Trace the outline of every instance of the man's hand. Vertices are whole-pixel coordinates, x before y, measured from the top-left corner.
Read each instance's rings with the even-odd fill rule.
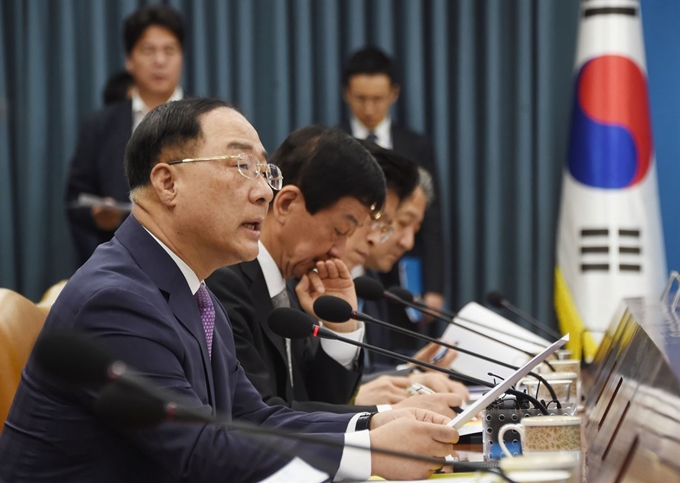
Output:
[[[460,395],[452,393],[443,393],[441,394],[422,394],[412,396],[398,403],[392,405],[393,409],[415,408],[426,409],[447,417],[451,418],[455,417],[457,413],[451,408],[460,406],[464,400]]]
[[[374,414],[370,423],[370,430],[375,430],[393,421],[404,418],[417,421],[438,424],[446,424],[451,420],[450,418],[435,412],[425,409],[413,407],[409,407],[405,408],[401,408]]]
[[[439,293],[435,292],[426,292],[422,297],[423,302],[428,306],[432,308],[440,310],[444,308],[445,300],[443,295]],[[435,320],[434,318],[428,315],[425,315],[424,318],[425,323],[428,324]]]
[[[437,355],[443,346],[430,342],[412,357],[423,362],[431,363],[439,367],[446,368],[448,369],[456,358],[458,354],[455,350],[449,349],[441,359],[436,362],[431,362],[433,358]],[[428,370],[428,369],[422,368]]]
[[[458,395],[465,401],[469,400],[469,392],[464,384],[456,381],[453,381],[444,374],[432,371],[433,372],[419,373],[413,373],[408,376],[409,381],[412,383],[419,383],[431,389],[436,393],[453,393]]]
[[[407,377],[403,377],[383,375],[374,379],[371,381],[361,385],[357,394],[354,404],[361,405],[396,404],[408,398],[409,394],[406,389],[413,383]]]
[[[452,453],[454,444],[458,441],[458,433],[455,429],[445,425],[448,419],[438,415],[426,411],[412,413],[410,417],[406,416],[398,418],[370,431],[371,446],[373,450],[377,448],[389,449],[422,456],[442,458],[441,463],[427,463],[393,456],[389,456],[371,451],[372,474],[388,479],[421,479],[429,477],[432,473],[444,464],[443,458],[447,455]],[[382,414],[395,413],[399,411],[390,411]],[[372,421],[381,414],[376,414]]]
[[[95,224],[99,229],[107,231],[113,231],[119,226],[123,218],[123,212],[117,209],[103,206],[92,206],[91,213],[94,220]],[[104,199],[114,204],[115,200],[109,197]]]
[[[348,269],[340,259],[332,259],[317,262],[315,269],[302,277],[295,289],[302,308],[308,313],[318,317],[313,310],[313,302],[322,295],[331,295],[342,299],[348,302],[355,311],[358,305],[354,284]],[[323,321],[327,328],[336,332],[350,332],[354,330],[356,324],[353,319],[345,323],[332,323]]]

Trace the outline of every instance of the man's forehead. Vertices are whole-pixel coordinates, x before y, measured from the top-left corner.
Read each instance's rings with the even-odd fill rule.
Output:
[[[267,155],[256,131],[246,118],[235,110],[230,108],[219,108],[204,115],[201,121],[202,129],[206,143],[212,146],[217,145],[220,149],[229,152],[240,151],[252,153],[266,157]]]
[[[419,208],[418,204],[412,201],[405,201],[399,208],[397,215],[401,218],[406,218],[410,220],[421,220],[424,216],[424,209]]]

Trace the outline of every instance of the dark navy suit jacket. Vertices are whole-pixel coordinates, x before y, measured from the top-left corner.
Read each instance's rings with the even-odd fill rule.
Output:
[[[433,203],[426,211],[421,230],[416,235],[415,246],[410,254],[421,258],[422,263],[424,290],[444,294],[444,267],[442,263],[443,238],[442,227],[441,202],[437,188],[440,182],[439,171],[435,159],[433,146],[427,138],[417,133],[397,124],[393,121],[391,127],[391,133],[393,148],[395,152],[410,159],[427,170],[432,176],[437,197]],[[350,123],[346,121],[340,124],[339,128],[351,135],[352,133]],[[393,276],[398,277],[397,270],[395,265]]]
[[[102,230],[95,225],[90,208],[77,208],[70,206],[82,193],[91,194],[103,197],[110,197],[123,202],[129,202],[129,189],[124,170],[124,157],[126,146],[132,134],[132,105],[130,100],[125,100],[106,107],[93,115],[81,125],[76,152],[71,160],[65,197],[67,216],[78,257],[79,265],[83,264],[92,254],[98,245],[110,240],[114,232]]]
[[[346,369],[322,350],[318,339],[310,337],[291,341],[292,368],[294,384],[290,382],[284,338],[271,331],[268,324],[268,317],[274,309],[260,264],[255,260],[219,269],[206,280],[207,285],[225,307],[233,326],[237,357],[242,364],[247,375],[266,403],[273,405],[285,405],[301,411],[326,411],[342,413],[377,410],[375,406],[358,406],[348,405],[356,391],[363,369],[361,363],[351,370]],[[293,286],[288,288],[291,307],[301,310]]]
[[[131,215],[119,229],[111,242],[101,245],[86,264],[72,277],[50,312],[41,335],[58,330],[72,329],[83,332],[103,346],[114,359],[123,361],[159,386],[166,388],[203,411],[257,424],[313,433],[329,433],[328,437],[341,444],[352,414],[300,413],[284,407],[266,405],[248,380],[236,357],[232,330],[223,308],[213,295],[216,311],[215,332],[210,359],[198,308],[183,274],[162,248]],[[290,459],[279,456],[268,446],[214,425],[166,423],[152,429],[132,431],[110,427],[93,415],[94,393],[69,389],[47,376],[31,357],[22,374],[22,379],[0,440],[0,481],[137,482],[217,482],[257,481],[278,469]],[[339,466],[342,449],[297,445],[287,440],[279,446],[303,451],[307,461],[333,473]]]

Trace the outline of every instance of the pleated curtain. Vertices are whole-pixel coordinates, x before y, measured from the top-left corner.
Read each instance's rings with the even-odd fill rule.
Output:
[[[487,290],[502,290],[511,301],[542,320],[554,322],[552,306],[555,231],[561,174],[565,156],[572,91],[572,68],[579,0],[173,0],[166,2],[183,12],[187,27],[183,84],[187,93],[222,97],[237,105],[257,129],[266,148],[272,152],[292,130],[312,123],[335,125],[348,114],[340,91],[342,63],[353,51],[369,44],[381,47],[396,59],[402,92],[392,118],[429,136],[435,145],[439,172],[437,180],[443,212],[446,242],[441,251],[447,274],[447,299],[454,310],[470,300],[482,301]],[[74,151],[80,123],[101,106],[101,91],[108,76],[124,66],[121,32],[123,18],[144,2],[129,0],[1,0],[0,9],[0,286],[13,288],[36,300],[49,285],[70,275],[77,268],[62,203],[69,160]]]

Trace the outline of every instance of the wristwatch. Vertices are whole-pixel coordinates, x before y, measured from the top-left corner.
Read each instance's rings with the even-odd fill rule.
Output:
[[[360,414],[359,418],[357,419],[355,427],[355,431],[370,430],[370,423],[372,418],[377,412],[366,412]]]

